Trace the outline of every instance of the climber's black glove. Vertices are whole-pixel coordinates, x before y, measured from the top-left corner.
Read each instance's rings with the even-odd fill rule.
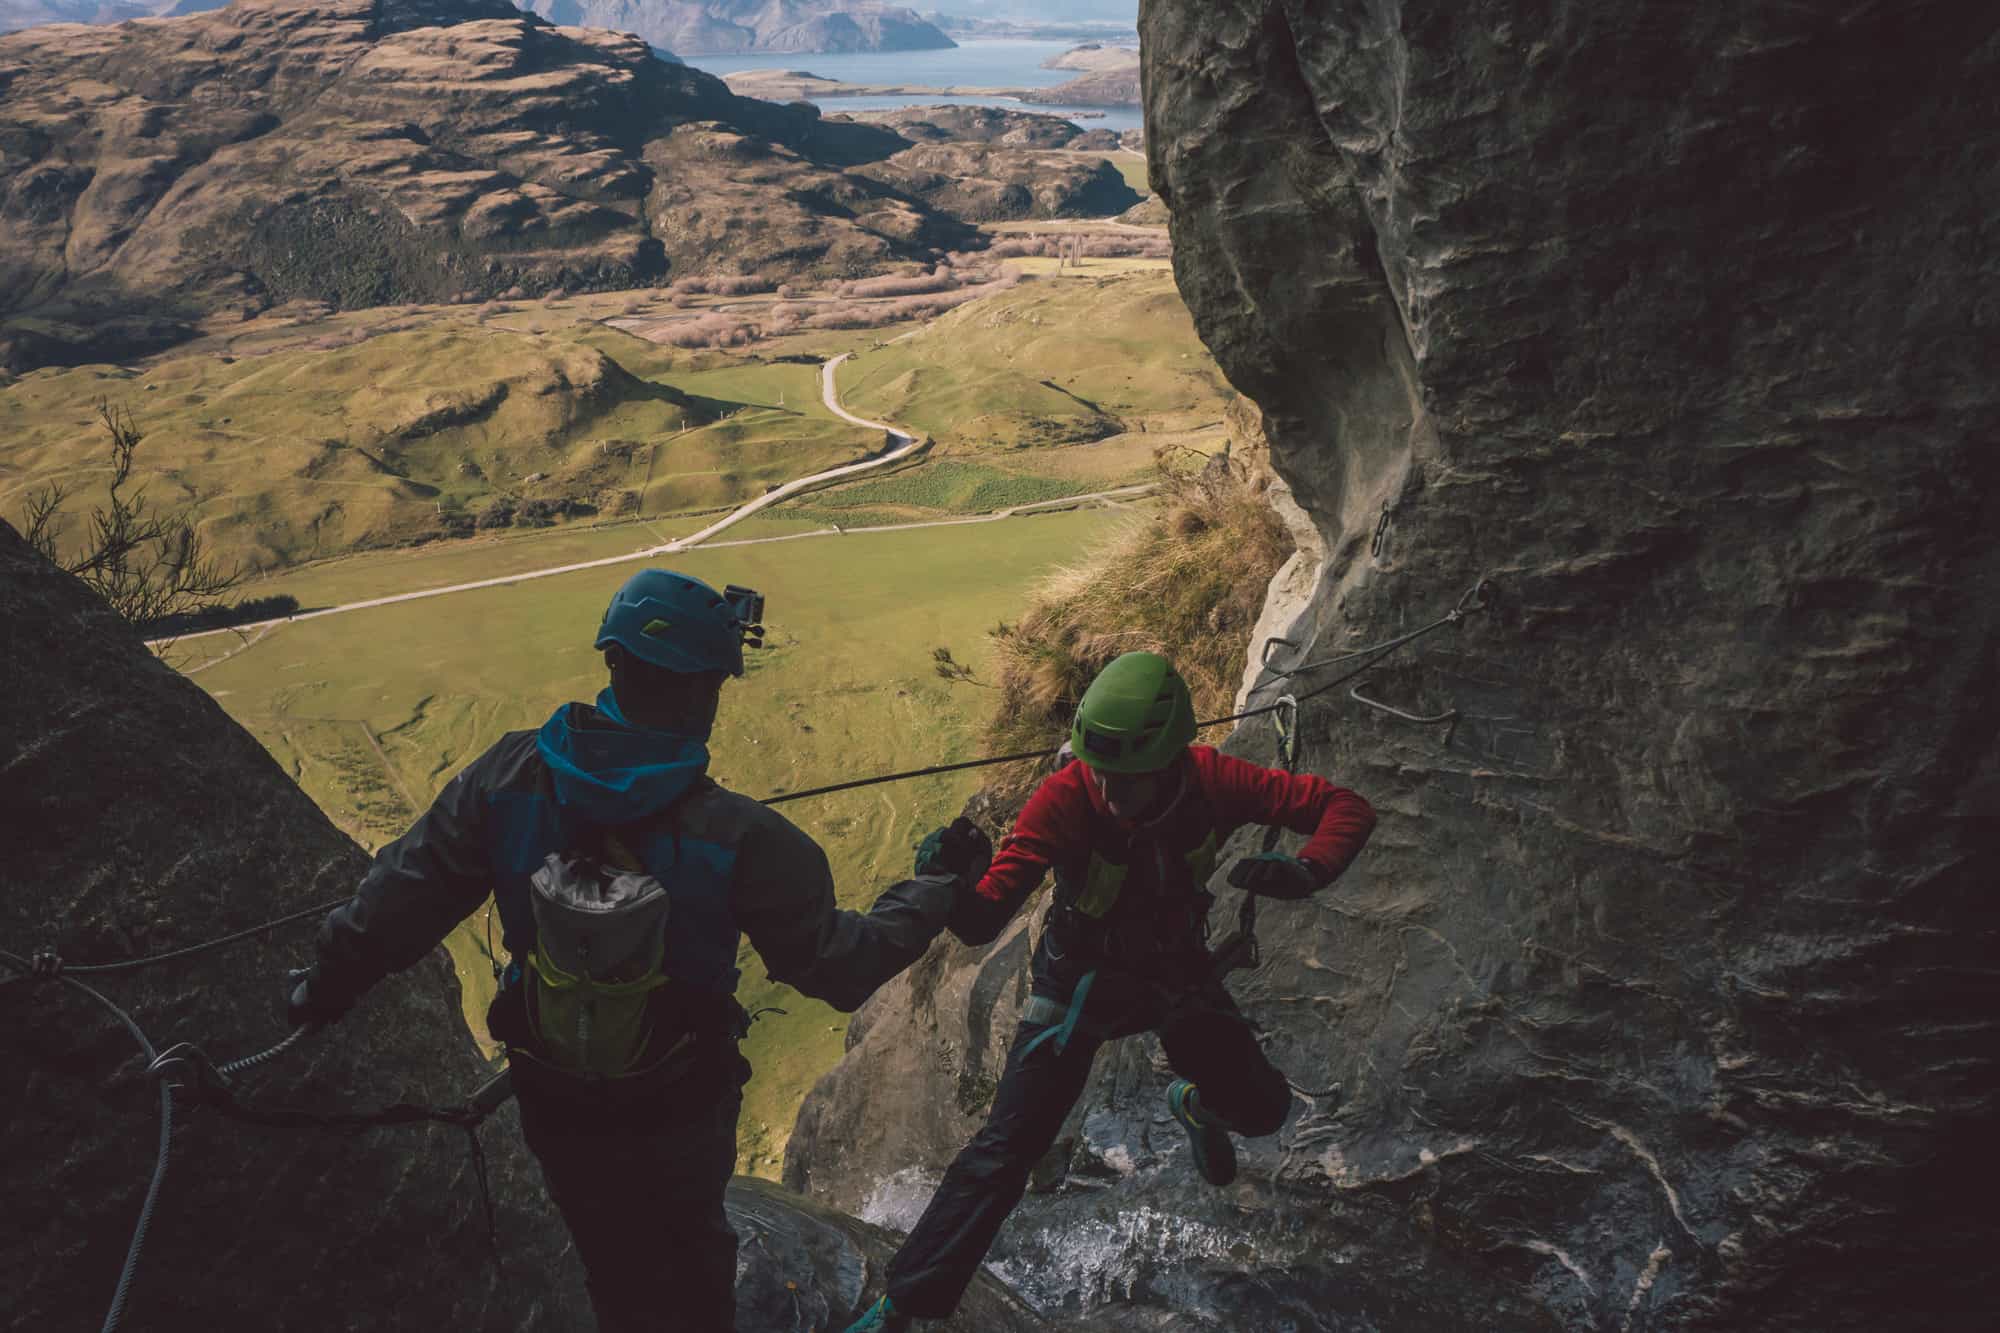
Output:
[[[339,1021],[353,1006],[356,998],[323,983],[316,968],[289,970],[287,980],[287,1021],[293,1027],[330,1025]]]
[[[1308,896],[1321,887],[1320,875],[1308,864],[1294,857],[1274,852],[1250,855],[1238,861],[1229,871],[1229,883],[1247,892],[1278,899],[1300,899]]]
[[[961,890],[968,890],[983,877],[991,862],[993,850],[990,838],[975,822],[961,816],[950,825],[933,831],[916,848],[915,875],[952,875]]]

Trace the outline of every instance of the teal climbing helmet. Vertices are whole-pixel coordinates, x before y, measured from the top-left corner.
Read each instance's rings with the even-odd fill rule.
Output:
[[[631,577],[614,595],[604,615],[594,646],[600,650],[615,642],[642,661],[665,670],[683,673],[723,672],[740,677],[745,671],[743,648],[747,633],[755,627],[744,617],[755,614],[740,599],[733,601],[696,578],[666,570],[646,569]]]

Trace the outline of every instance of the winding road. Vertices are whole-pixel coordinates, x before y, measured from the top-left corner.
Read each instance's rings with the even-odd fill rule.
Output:
[[[747,503],[717,522],[688,537],[673,540],[638,553],[642,555],[670,554],[703,543],[711,537],[764,508],[814,488],[907,458],[922,447],[923,441],[910,433],[888,424],[866,420],[848,412],[838,403],[835,386],[835,369],[852,354],[843,353],[822,364],[822,395],[825,406],[836,415],[853,424],[882,431],[899,443],[893,448],[855,463],[820,472],[786,483]]]
[[[843,353],[822,364],[822,399],[832,412],[854,425],[880,430],[899,443],[885,452],[783,484],[741,506],[713,524],[689,536],[613,556],[354,602],[278,618],[146,641],[148,647],[158,647],[223,634],[266,630],[278,625],[616,565],[680,551],[709,542],[710,538],[761,510],[812,489],[902,461],[923,447],[925,440],[895,426],[863,419],[846,411],[837,400],[834,371],[852,354]],[[1154,488],[1148,484],[1006,508],[990,515],[853,529],[828,528],[790,535],[712,543],[716,546],[732,546],[869,532],[883,532],[997,521],[1023,513],[1095,500],[1111,500],[1146,493]]]

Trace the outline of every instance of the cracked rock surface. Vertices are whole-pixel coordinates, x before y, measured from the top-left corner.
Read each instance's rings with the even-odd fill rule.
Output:
[[[1996,1091],[2000,588],[1993,220],[2000,191],[1995,19],[1959,5],[1714,6],[1145,0],[1142,15],[1150,176],[1171,211],[1178,282],[1223,371],[1262,408],[1274,463],[1323,540],[1315,591],[1288,631],[1307,660],[1416,629],[1491,578],[1490,606],[1361,681],[1363,697],[1454,723],[1418,727],[1334,691],[1306,702],[1304,766],[1363,791],[1384,816],[1370,849],[1343,882],[1311,901],[1264,909],[1264,963],[1232,984],[1299,1093],[1281,1134],[1244,1145],[1243,1177],[1224,1192],[1201,1187],[1160,1101],[1167,1075],[1148,1040],[1112,1048],[993,1258],[1035,1303],[1119,1328],[1340,1330],[1963,1329],[1984,1323],[1998,1223],[1982,1171]],[[984,952],[943,947],[862,1013],[847,1056],[804,1107],[786,1170],[794,1185],[902,1226],[978,1120],[1024,990],[1025,924]],[[1229,748],[1269,761],[1270,731],[1251,723]]]

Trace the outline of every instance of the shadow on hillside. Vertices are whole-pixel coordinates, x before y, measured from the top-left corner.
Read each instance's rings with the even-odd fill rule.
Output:
[[[19,375],[38,369],[124,361],[158,352],[196,337],[204,310],[190,297],[178,294],[141,294],[120,284],[99,280],[69,288],[57,297],[0,308],[0,370]]]

